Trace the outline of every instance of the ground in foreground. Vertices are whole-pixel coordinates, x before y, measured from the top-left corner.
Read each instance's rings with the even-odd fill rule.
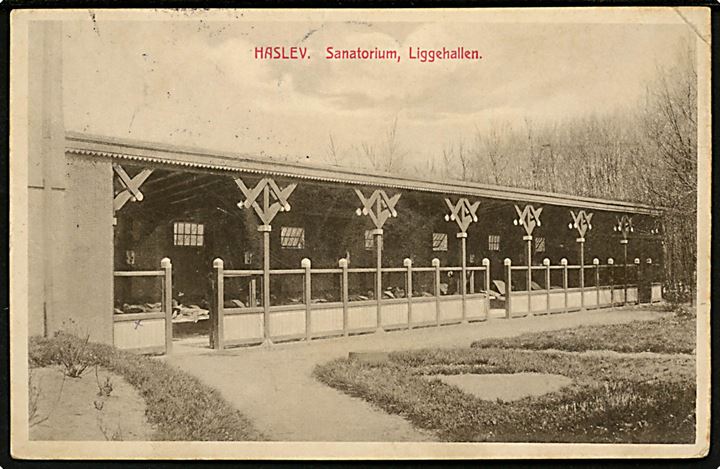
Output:
[[[693,355],[681,354],[625,353],[637,329],[631,325],[623,328],[599,329],[595,331],[601,339],[582,347],[583,352],[576,352],[578,331],[567,330],[475,343],[472,348],[452,349],[431,349],[393,353],[386,362],[366,363],[359,360],[339,359],[317,367],[314,376],[329,386],[366,400],[390,413],[403,415],[417,427],[435,431],[441,439],[449,441],[586,442],[633,443],[692,443],[695,435],[695,361]],[[551,392],[512,400],[510,395],[489,400],[440,379],[436,375],[490,375],[519,373],[560,375],[572,381]],[[679,352],[694,349],[694,337],[686,333],[694,323],[694,318],[677,318],[674,324],[665,318],[644,324],[645,331],[655,337],[679,337],[680,343],[665,351]],[[593,327],[584,327],[579,336],[593,337]],[[540,336],[546,346],[539,346]]]

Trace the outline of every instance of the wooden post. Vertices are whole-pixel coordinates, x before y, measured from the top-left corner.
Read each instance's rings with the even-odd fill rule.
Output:
[[[305,318],[306,340],[309,341],[312,339],[312,322],[311,309],[312,299],[311,276],[311,261],[307,258],[303,258],[301,261],[301,266],[304,270],[305,311]]]
[[[580,308],[582,312],[585,308],[584,292],[585,284],[585,276],[584,271],[585,267],[584,256],[584,247],[585,239],[581,237],[576,239],[579,244],[580,264],[580,276],[579,278],[581,294],[581,304]]]
[[[532,239],[533,239],[531,235],[527,235],[522,237],[527,243],[526,257],[527,265],[527,287],[528,299],[527,312],[528,316],[532,316],[532,310],[531,306],[532,302],[531,299],[532,285],[531,287],[532,279]]]
[[[487,257],[482,259],[482,264],[484,267],[484,286],[486,297],[487,308],[486,309],[486,315],[485,319],[487,320],[489,318],[490,302],[490,261]]]
[[[561,259],[561,264],[563,267],[563,278],[564,300],[564,311],[567,312],[569,311],[568,298],[568,274],[567,261],[566,257]]]
[[[163,307],[165,314],[165,353],[169,355],[172,351],[172,339],[173,331],[172,314],[173,310],[172,299],[172,267],[171,260],[166,257],[161,260],[161,268],[164,272],[163,291]]]
[[[223,317],[224,313],[224,261],[220,258],[216,258],[213,262],[213,267],[215,271],[215,294],[213,298],[214,314],[212,325],[212,329],[211,340],[213,349],[221,351],[224,347],[224,335],[223,331],[224,321]]]
[[[349,298],[348,275],[348,263],[346,258],[339,259],[339,266],[342,270],[342,293],[343,315],[343,335],[347,337],[348,335],[348,306]]]
[[[623,281],[624,285],[623,290],[624,288],[623,306],[627,304],[627,289],[628,285],[627,280],[627,264],[628,262],[627,255],[628,239],[621,239],[620,242],[623,246],[623,254],[624,258],[623,265],[623,274],[624,278]]]
[[[543,259],[543,264],[545,267],[545,277],[546,299],[546,310],[549,315],[551,309],[550,288],[550,261],[547,257]]]
[[[505,269],[505,280],[506,284],[505,305],[506,312],[505,316],[507,320],[511,318],[511,302],[512,282],[512,278],[511,259],[505,257],[504,261]]]
[[[431,262],[433,267],[435,268],[434,275],[435,292],[436,300],[436,325],[440,326],[441,321],[440,320],[440,262],[438,258],[433,258]]]
[[[249,295],[249,306],[252,307],[256,307],[257,305],[257,295],[256,280],[254,277],[250,279],[248,287],[249,291],[248,293]]]
[[[641,267],[640,259],[635,257],[634,261],[636,272],[636,276],[635,274],[636,279],[635,283],[636,287],[636,298],[635,305],[640,304],[640,289]]]
[[[263,233],[263,320],[263,330],[264,338],[263,345],[271,345],[272,343],[270,336],[270,239],[271,225],[259,225],[257,230]]]
[[[614,298],[614,258],[608,258],[607,262],[609,271],[611,296],[610,297],[610,306],[613,310],[615,305]]]
[[[593,263],[595,267],[595,274],[596,294],[596,309],[600,309],[600,262],[598,258],[594,258]]]
[[[646,283],[649,287],[650,290],[649,295],[649,304],[653,304],[653,286],[655,274],[655,270],[652,262],[652,258],[647,257],[646,262],[647,266],[646,275]]]
[[[412,276],[412,259],[408,258],[403,259],[403,264],[406,268],[406,297],[408,301],[408,329],[412,328],[411,327],[412,321],[412,291],[413,287]]]
[[[375,242],[376,252],[376,277],[375,288],[377,309],[376,314],[376,321],[377,331],[379,332],[383,331],[382,326],[381,318],[382,298],[383,294],[382,289],[382,253],[383,229],[373,229],[372,234]]]
[[[461,275],[462,279],[461,286],[461,316],[461,320],[464,324],[467,322],[466,299],[466,295],[467,273],[466,256],[466,252],[467,232],[461,232],[457,233],[457,237],[461,240]]]

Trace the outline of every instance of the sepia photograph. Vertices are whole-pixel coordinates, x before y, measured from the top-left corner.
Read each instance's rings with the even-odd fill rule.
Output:
[[[10,290],[11,296],[11,450],[14,457],[28,459],[180,458],[227,459],[689,458],[706,456],[710,442],[710,16],[708,8],[580,8],[361,10],[15,10],[11,18]]]

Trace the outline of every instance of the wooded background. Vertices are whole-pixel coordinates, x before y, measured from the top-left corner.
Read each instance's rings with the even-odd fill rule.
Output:
[[[456,179],[586,196],[647,203],[664,209],[661,232],[665,245],[665,281],[669,287],[693,293],[695,288],[696,261],[697,175],[697,73],[694,50],[690,45],[681,45],[670,65],[659,65],[654,79],[647,83],[644,99],[608,114],[594,114],[590,108],[586,117],[538,122],[526,119],[522,122],[491,121],[488,130],[477,130],[472,134],[446,142],[441,158],[418,165],[411,165],[402,144],[402,124],[397,116],[389,123],[387,132],[375,141],[353,142],[345,146],[329,135],[327,158],[331,163],[341,164],[348,159],[363,161],[367,167],[392,173],[412,173],[425,177],[430,174]]]

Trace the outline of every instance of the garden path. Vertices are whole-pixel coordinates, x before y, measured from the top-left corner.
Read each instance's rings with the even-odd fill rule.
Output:
[[[513,319],[491,319],[485,322],[356,336],[352,337],[275,345],[271,347],[237,348],[217,352],[207,349],[205,344],[177,343],[174,354],[164,359],[220,391],[225,399],[253,421],[258,430],[273,440],[290,441],[373,441],[394,442],[435,440],[434,434],[416,429],[402,417],[388,414],[363,400],[349,396],[322,384],[312,377],[312,370],[319,363],[346,356],[350,351],[386,351],[435,347],[468,347],[472,342],[482,338],[515,336],[523,333],[559,329],[584,325],[600,325],[658,318],[663,314],[643,307],[629,307],[624,309],[592,311]]]

